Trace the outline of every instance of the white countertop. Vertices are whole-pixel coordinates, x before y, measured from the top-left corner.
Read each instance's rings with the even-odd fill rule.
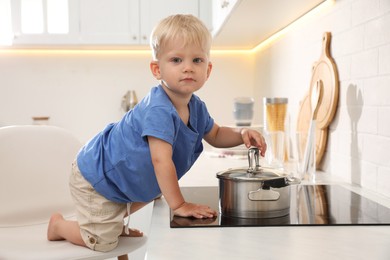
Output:
[[[169,208],[164,198],[155,201],[147,249],[147,259],[167,259],[171,260],[178,259],[300,259],[349,259],[390,259],[390,226],[314,226],[262,227],[184,228],[171,229],[169,225]],[[204,153],[190,172],[180,180],[180,186],[219,186],[215,174],[219,171],[234,167],[241,167],[247,165],[246,160],[215,158],[210,158]],[[340,183],[332,179],[325,173],[319,171],[318,175],[319,183],[337,183],[385,206],[390,207],[390,200],[346,183]]]

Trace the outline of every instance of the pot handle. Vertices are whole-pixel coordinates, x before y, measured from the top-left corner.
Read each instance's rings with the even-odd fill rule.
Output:
[[[261,188],[255,191],[250,191],[248,194],[248,199],[252,201],[275,201],[279,199],[280,197],[280,193],[270,189],[266,190],[265,190]]]
[[[300,178],[292,177],[287,177],[286,179],[286,183],[289,185],[296,185],[301,183],[301,179]]]

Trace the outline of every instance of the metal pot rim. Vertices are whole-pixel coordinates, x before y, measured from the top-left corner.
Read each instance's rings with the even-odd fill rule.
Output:
[[[249,173],[248,168],[242,168],[232,168],[225,171],[218,172],[216,177],[220,179],[240,181],[263,181],[280,179],[288,177],[288,176],[284,171],[280,171],[276,169],[265,167],[260,167],[256,168],[256,170],[250,172]]]

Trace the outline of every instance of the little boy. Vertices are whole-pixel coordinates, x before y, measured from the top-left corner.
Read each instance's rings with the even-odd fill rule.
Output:
[[[128,231],[128,226],[124,228],[123,219],[162,194],[175,214],[182,217],[213,218],[218,212],[205,205],[200,205],[186,202],[180,191],[178,181],[192,166],[203,150],[202,139],[215,147],[232,147],[244,143],[247,147],[254,146],[259,148],[263,157],[267,148],[263,137],[255,130],[224,127],[218,126],[208,112],[205,104],[194,93],[202,87],[209,77],[212,67],[209,57],[211,45],[211,35],[203,23],[192,15],[174,15],[162,20],[153,31],[151,39],[151,47],[153,51],[153,59],[150,64],[151,73],[160,82],[140,103],[127,113],[119,122],[110,124],[83,147],[77,156],[70,179],[70,187],[77,211],[77,221],[67,221],[58,213],[52,215],[48,229],[48,240],[67,240],[75,244],[85,246],[98,251],[108,251],[116,248],[120,235],[143,236],[142,232],[135,230]]]

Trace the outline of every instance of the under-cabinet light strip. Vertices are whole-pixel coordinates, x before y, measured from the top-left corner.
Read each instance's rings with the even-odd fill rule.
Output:
[[[297,19],[268,38],[262,42],[252,49],[249,51],[253,52],[257,52],[265,48],[292,30],[299,27],[301,25],[308,22],[308,21],[327,9],[334,4],[336,0],[325,0],[325,1],[321,3]]]

